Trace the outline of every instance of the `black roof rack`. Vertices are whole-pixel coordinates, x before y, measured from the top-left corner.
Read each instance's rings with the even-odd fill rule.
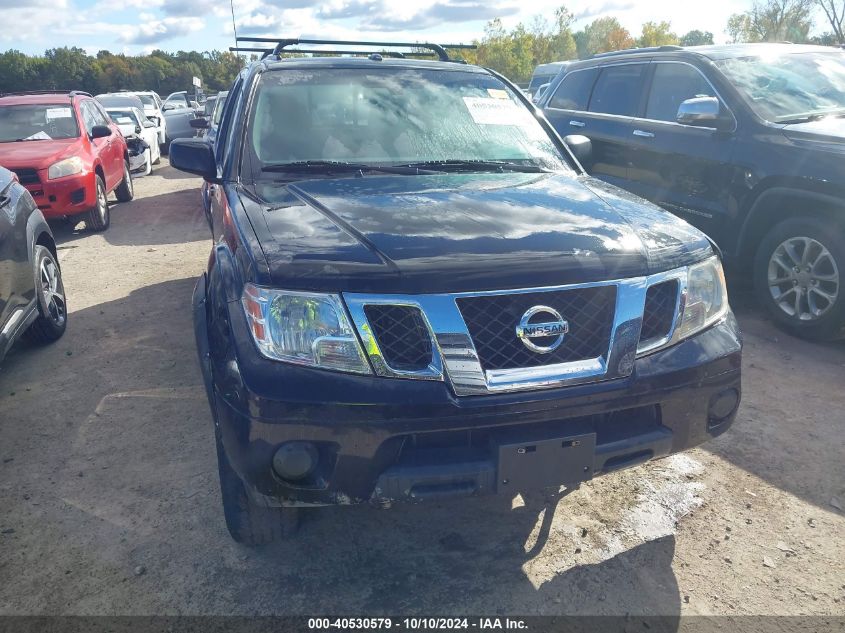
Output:
[[[436,54],[441,61],[456,61],[449,58],[446,48],[457,49],[475,49],[476,45],[458,44],[449,44],[443,45],[431,43],[387,42],[308,39],[288,38],[250,37],[237,37],[236,42],[270,43],[275,45],[271,51],[264,53],[264,57],[271,55],[277,56],[290,52],[319,54],[325,52],[332,54],[375,54],[396,56],[377,49],[384,48],[405,48],[426,49]],[[287,47],[298,45],[322,45],[374,47],[374,50],[365,52],[361,51],[353,52],[310,50],[291,50]],[[414,52],[403,52],[402,57],[415,56]],[[259,49],[248,52],[261,52]],[[236,46],[229,50],[237,50]]]
[[[303,53],[317,55],[353,55],[366,56],[376,54],[388,57],[398,58],[419,57],[436,57],[435,53],[426,51],[414,52],[384,51],[340,50],[310,49],[311,50],[287,49],[283,53]],[[274,48],[246,47],[229,47],[229,52],[238,52],[261,53],[267,56],[273,53]]]
[[[86,96],[91,97],[92,95],[86,92],[74,90],[69,90],[54,89],[50,90],[40,90],[18,91],[9,92],[0,94],[0,97],[15,96],[38,95],[44,95],[55,94],[59,95],[66,94],[71,97],[78,96]]]
[[[663,45],[663,46],[635,48],[620,50],[594,54],[591,58],[600,58],[639,53],[666,52],[671,51],[679,51],[684,50],[684,47],[675,45]]]

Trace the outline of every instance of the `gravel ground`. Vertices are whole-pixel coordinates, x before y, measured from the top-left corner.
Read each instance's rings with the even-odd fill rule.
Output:
[[[210,244],[199,198],[199,181],[168,168],[166,158],[152,176],[137,180],[135,202],[113,206],[112,227],[102,235],[55,226],[71,311],[68,333],[59,343],[41,349],[19,344],[2,364],[0,383],[0,614],[571,614],[845,614],[845,344],[813,345],[783,334],[766,321],[741,289],[731,296],[746,336],[743,404],[733,430],[702,448],[593,481],[562,497],[492,498],[381,510],[365,507],[330,508],[312,513],[295,540],[253,550],[236,545],[226,533],[220,504],[211,422],[195,354],[189,305],[193,284],[206,265]]]

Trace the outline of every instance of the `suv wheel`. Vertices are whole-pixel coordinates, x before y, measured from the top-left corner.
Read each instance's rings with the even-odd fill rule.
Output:
[[[299,517],[298,508],[280,508],[259,506],[250,498],[242,481],[229,463],[218,432],[216,431],[216,441],[221,492],[225,519],[228,530],[234,540],[248,546],[259,546],[294,535],[298,529]]]
[[[792,218],[775,225],[762,240],[756,254],[754,266],[755,288],[759,299],[778,323],[793,334],[809,339],[828,340],[845,336],[845,254],[845,231],[836,225],[813,218]]]
[[[110,211],[104,182],[100,176],[96,176],[95,180],[96,186],[96,204],[94,208],[89,211],[86,217],[86,223],[89,229],[96,231],[102,231],[108,228],[110,223]]]
[[[28,338],[37,343],[48,343],[59,339],[65,332],[67,325],[67,308],[64,288],[59,265],[51,251],[44,246],[36,245],[34,253],[34,262],[35,288],[38,301],[38,309],[39,315],[27,332]]]
[[[134,187],[130,171],[128,162],[124,161],[124,172],[123,179],[116,189],[115,191],[116,197],[119,202],[130,202],[134,197]]]

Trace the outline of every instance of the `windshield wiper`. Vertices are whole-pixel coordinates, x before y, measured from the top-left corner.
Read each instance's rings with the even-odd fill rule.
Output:
[[[415,166],[391,166],[373,165],[340,161],[322,160],[308,160],[264,165],[261,171],[270,172],[276,172],[321,171],[359,171],[363,172],[372,171],[403,175],[421,175],[438,173],[431,170],[421,169]]]
[[[407,164],[406,167],[426,167],[433,168],[444,171],[449,170],[482,171],[512,171],[530,173],[547,173],[552,171],[537,165],[518,163],[501,160],[434,160]]]
[[[826,112],[806,114],[783,119],[778,119],[777,123],[786,125],[817,121],[826,118],[836,118],[845,117],[845,109]]]

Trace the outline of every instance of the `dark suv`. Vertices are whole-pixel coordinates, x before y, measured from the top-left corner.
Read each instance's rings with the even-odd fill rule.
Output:
[[[584,134],[592,140],[593,157],[584,167],[593,175],[657,203],[683,217],[715,239],[728,258],[751,271],[758,297],[778,322],[797,335],[826,339],[845,336],[845,290],[841,278],[845,265],[845,52],[832,48],[775,44],[749,44],[726,46],[652,48],[604,54],[571,66],[550,87],[539,105],[560,134]]]
[[[173,141],[170,160],[176,168],[202,175],[208,183],[213,246],[207,272],[196,285],[193,304],[197,345],[215,426],[224,511],[233,538],[250,544],[268,541],[294,525],[297,508],[323,505],[427,499],[498,492],[506,495],[544,486],[575,485],[594,476],[692,447],[728,429],[740,400],[741,339],[728,303],[720,259],[706,236],[671,214],[584,173],[566,146],[515,86],[493,72],[451,60],[441,46],[431,45],[440,62],[380,55],[282,59],[286,42],[242,72],[229,93],[215,145],[198,138]]]

